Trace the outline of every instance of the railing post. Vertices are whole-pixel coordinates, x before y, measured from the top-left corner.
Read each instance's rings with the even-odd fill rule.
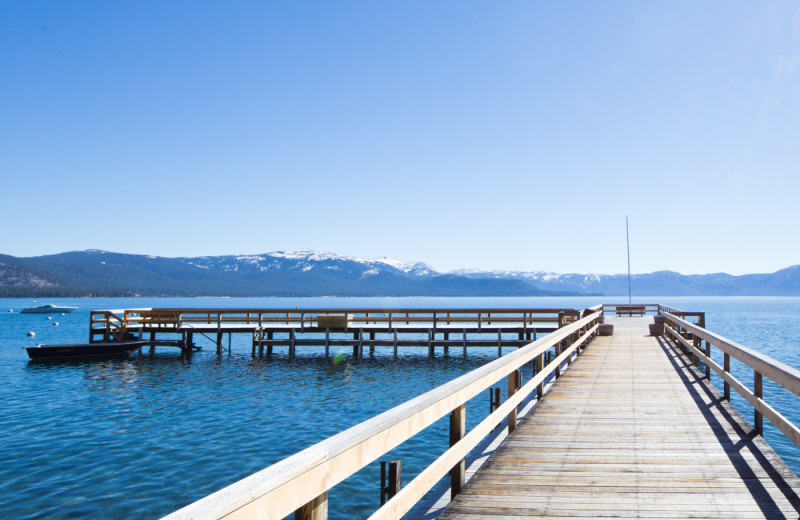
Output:
[[[762,375],[760,372],[754,371],[754,393],[757,398],[761,399],[763,394],[762,381]],[[755,429],[759,435],[763,435],[763,417],[761,413],[754,409]]]
[[[730,374],[730,354],[726,353],[724,355],[724,370],[726,374]],[[724,399],[730,402],[730,385],[726,380],[724,383]]]
[[[464,437],[466,428],[466,409],[464,404],[451,411],[450,418],[450,431],[449,444],[451,448]],[[461,491],[465,483],[465,459],[461,459],[450,471],[451,491],[451,499],[455,498]]]
[[[706,341],[706,345],[705,354],[707,358],[711,359],[711,343],[708,341]],[[706,377],[710,382],[711,380],[711,368],[709,364],[706,364]]]
[[[554,353],[554,358],[557,358],[562,352],[563,340],[555,344]],[[555,377],[556,379],[560,378],[561,374],[561,365],[559,361],[555,368]]]
[[[110,337],[110,333],[111,321],[110,315],[106,312],[104,316],[105,318],[103,340],[104,342],[108,342]]]
[[[324,493],[295,511],[294,518],[296,520],[327,520],[328,516],[328,492]]]
[[[544,372],[544,353],[540,353],[537,357],[537,366],[539,373]],[[543,398],[544,388],[544,380],[537,385],[537,399],[541,400]]]

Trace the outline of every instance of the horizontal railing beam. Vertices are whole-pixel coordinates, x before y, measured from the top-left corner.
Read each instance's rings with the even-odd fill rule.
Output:
[[[732,341],[680,318],[670,313],[666,313],[665,317],[694,335],[709,342],[718,348],[796,395],[800,397],[800,370],[791,367],[766,355]]]
[[[671,336],[692,352],[700,360],[715,372],[747,401],[755,410],[766,418],[780,431],[796,445],[800,448],[800,429],[792,423],[737,379],[690,342],[680,336],[676,330],[671,327],[666,327]]]

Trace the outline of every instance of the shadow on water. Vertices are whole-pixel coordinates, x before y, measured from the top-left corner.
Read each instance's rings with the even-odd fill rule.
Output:
[[[705,377],[697,371],[676,345],[659,336],[658,342],[708,423],[718,433],[716,437],[745,485],[766,518],[784,518],[783,514],[762,483],[754,469],[741,453],[747,449],[796,511],[800,512],[800,498],[782,476],[781,472],[763,452],[756,441],[758,435],[752,427],[743,428],[744,422]],[[724,434],[726,429],[732,429],[734,433]]]

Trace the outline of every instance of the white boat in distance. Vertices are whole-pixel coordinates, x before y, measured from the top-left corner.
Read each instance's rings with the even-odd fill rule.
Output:
[[[22,309],[19,313],[41,313],[45,314],[54,313],[70,313],[78,309],[76,307],[60,306],[49,304],[45,305],[34,307]]]

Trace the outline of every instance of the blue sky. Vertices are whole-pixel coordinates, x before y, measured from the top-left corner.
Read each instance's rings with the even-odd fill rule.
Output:
[[[3,190],[0,253],[28,256],[91,248],[165,256],[241,254],[308,248],[350,255],[425,261],[440,270],[468,268],[617,273],[626,271],[625,214],[630,218],[632,271],[638,273],[670,268],[687,274],[769,272],[800,262],[800,4],[793,1],[548,2],[281,2],[247,1],[71,2],[3,2],[0,6],[0,172]]]

